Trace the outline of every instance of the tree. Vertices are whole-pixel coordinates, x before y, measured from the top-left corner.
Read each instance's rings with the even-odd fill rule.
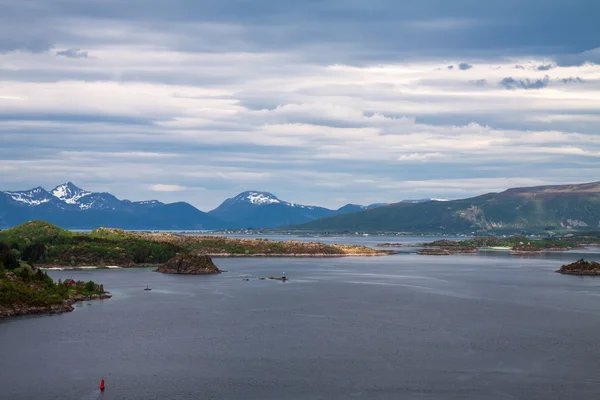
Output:
[[[10,247],[12,249],[20,251],[18,250],[20,250],[20,246],[18,242],[13,242]]]
[[[88,281],[85,285],[85,290],[91,292],[95,291],[96,285],[93,281]]]
[[[22,255],[22,259],[30,263],[34,263],[45,260],[46,255],[46,251],[47,251],[46,247],[44,243],[39,242],[29,245],[23,249]]]
[[[9,248],[9,246],[4,243],[0,242],[0,261],[4,266],[5,269],[9,270],[13,270],[19,266],[19,262],[16,256],[18,252]]]

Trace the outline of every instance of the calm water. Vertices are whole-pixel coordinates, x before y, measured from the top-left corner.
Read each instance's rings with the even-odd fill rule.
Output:
[[[218,266],[229,271],[218,276],[168,276],[146,269],[52,272],[54,278],[92,279],[103,283],[114,295],[113,299],[80,304],[75,312],[62,315],[18,318],[0,322],[0,399],[432,399],[598,399],[600,393],[600,279],[553,274],[566,258],[573,259],[579,254],[516,258],[499,252],[474,255],[441,257],[406,254],[377,258],[311,259],[215,259]],[[286,283],[256,279],[285,271],[290,280]],[[103,395],[95,389],[104,376],[108,387]],[[154,289],[150,293],[141,290],[148,285]],[[586,257],[600,259],[598,252]]]

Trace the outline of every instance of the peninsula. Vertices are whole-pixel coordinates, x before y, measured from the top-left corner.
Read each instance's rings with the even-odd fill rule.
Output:
[[[26,263],[20,259],[20,252],[16,245],[11,248],[0,242],[0,318],[33,314],[63,313],[73,311],[73,302],[111,298],[110,293],[106,292],[103,286],[91,281],[86,282],[69,280],[55,282],[45,272]]]
[[[0,242],[7,244],[13,243],[23,249],[23,261],[46,267],[76,268],[84,266],[106,267],[111,266],[127,267],[158,266],[165,264],[179,253],[190,253],[215,257],[332,257],[355,256],[383,256],[391,252],[357,245],[328,245],[316,242],[290,241],[283,242],[264,239],[229,238],[218,236],[194,236],[165,233],[133,232],[101,227],[89,233],[72,232],[43,221],[32,221],[13,228],[0,231]]]

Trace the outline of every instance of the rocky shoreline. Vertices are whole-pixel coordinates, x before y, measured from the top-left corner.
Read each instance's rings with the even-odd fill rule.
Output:
[[[14,304],[10,306],[0,306],[0,317],[1,318],[31,315],[52,314],[71,312],[74,310],[73,304],[77,302],[86,301],[105,299],[111,298],[112,296],[108,291],[102,294],[86,295],[79,294],[71,297],[63,302],[63,304],[59,304],[47,306],[30,306],[19,304]]]
[[[205,255],[216,258],[221,257],[225,258],[236,257],[268,257],[291,258],[320,258],[343,257],[370,257],[385,256],[395,253],[389,250],[389,252],[369,253],[345,254],[315,254],[293,253],[295,254],[283,253],[280,254],[276,253],[258,253],[248,254],[226,253],[209,253]]]
[[[571,275],[579,275],[596,276],[600,275],[600,263],[593,261],[585,261],[583,258],[577,261],[567,265],[563,265],[559,270],[555,271],[557,273]]]

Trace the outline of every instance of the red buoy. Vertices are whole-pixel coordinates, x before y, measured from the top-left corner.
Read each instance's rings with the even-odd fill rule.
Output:
[[[105,383],[104,379],[102,379],[100,385],[99,389],[102,391],[104,391],[105,387]]]

